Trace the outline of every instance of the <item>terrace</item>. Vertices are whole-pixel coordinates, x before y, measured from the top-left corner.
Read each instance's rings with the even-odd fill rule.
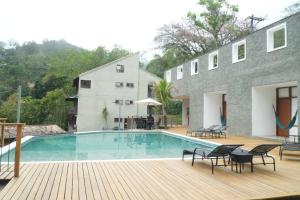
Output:
[[[0,199],[197,199],[201,198],[210,199],[258,199],[267,198],[284,197],[297,199],[300,195],[299,183],[300,179],[300,173],[299,162],[295,156],[291,157],[286,157],[281,162],[278,157],[278,149],[271,152],[275,156],[277,164],[275,173],[272,169],[272,166],[254,166],[254,173],[251,173],[247,164],[242,174],[238,174],[230,170],[230,167],[217,167],[213,176],[211,173],[209,162],[198,162],[192,167],[189,158],[185,161],[177,160],[155,160],[113,161],[99,161],[91,162],[87,161],[58,163],[59,162],[43,163],[33,163],[21,164],[20,177],[11,179],[10,181],[0,193]],[[214,142],[223,143],[244,143],[246,148],[251,148],[257,144],[266,143],[274,143],[274,141],[236,136],[230,136],[226,139],[213,139]],[[170,131],[185,135],[185,129],[170,129]]]

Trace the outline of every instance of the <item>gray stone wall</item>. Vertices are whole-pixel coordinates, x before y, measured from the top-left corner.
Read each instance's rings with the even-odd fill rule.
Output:
[[[246,60],[238,63],[232,63],[232,43],[226,45],[218,49],[219,53],[218,57],[219,63],[219,68],[212,70],[208,70],[208,54],[198,57],[199,65],[199,74],[191,76],[190,69],[190,62],[184,63],[183,68],[183,79],[179,80],[176,79],[176,67],[172,68],[172,81],[177,90],[172,94],[176,97],[187,96],[190,98],[190,129],[196,129],[203,125],[203,116],[204,94],[209,92],[226,91],[227,97],[228,123],[230,132],[235,134],[252,135],[252,88],[258,86],[269,85],[287,82],[297,81],[298,87],[298,110],[300,110],[300,13],[298,13],[259,30],[247,36],[236,41],[246,39]],[[271,52],[267,52],[267,30],[286,21],[287,29],[287,47],[282,49]],[[300,125],[300,120],[298,120],[298,125]]]

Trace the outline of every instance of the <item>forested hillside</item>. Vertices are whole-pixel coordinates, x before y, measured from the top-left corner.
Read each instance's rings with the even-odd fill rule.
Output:
[[[77,47],[61,40],[59,41],[44,41],[41,45],[34,42],[28,42],[21,45],[15,42],[7,42],[9,43],[0,42],[0,117],[7,117],[11,123],[16,121],[17,98],[16,95],[18,85],[22,85],[22,100],[21,121],[30,124],[56,123],[63,127],[66,125],[67,110],[69,109],[69,103],[65,102],[64,98],[75,93],[74,88],[72,88],[72,80],[81,73],[93,68],[115,60],[129,53],[128,51],[117,47],[109,51],[103,47],[98,47],[96,50],[90,51]]]

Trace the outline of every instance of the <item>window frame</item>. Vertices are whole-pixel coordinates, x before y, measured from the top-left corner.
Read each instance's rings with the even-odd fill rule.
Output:
[[[247,43],[246,39],[239,41],[233,44],[232,47],[232,63],[236,63],[241,62],[246,60],[247,56]],[[238,56],[239,51],[238,50],[239,46],[242,46],[240,45],[244,45],[244,58],[240,59],[238,59],[239,55]]]
[[[276,26],[269,29],[268,28],[266,32],[267,38],[267,51],[268,53],[271,52],[282,49],[287,47],[287,26],[285,21],[284,23],[282,23]],[[284,37],[285,44],[282,46],[275,48],[274,47],[274,34],[277,30],[278,31],[282,29],[284,29],[284,33],[285,39]]]
[[[199,72],[199,63],[198,59],[194,59],[196,60],[191,61],[191,76],[197,75]],[[195,72],[195,63],[197,63],[197,72]]]
[[[183,65],[181,65],[177,67],[177,80],[179,80],[183,78]],[[179,75],[180,75],[180,76],[179,77]]]
[[[208,70],[213,70],[219,68],[219,54],[218,50],[216,51],[215,51],[209,54],[208,57]],[[214,57],[217,56],[217,65],[218,66],[214,67]]]

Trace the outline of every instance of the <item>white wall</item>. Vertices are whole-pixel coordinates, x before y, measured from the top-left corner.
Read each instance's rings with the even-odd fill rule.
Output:
[[[222,108],[222,94],[213,94],[207,93],[205,94],[204,95],[204,122],[203,124],[205,128],[206,128],[212,125],[221,125],[220,116],[220,108]]]
[[[274,113],[272,106],[273,105],[274,105],[276,109],[276,88],[274,87],[255,87],[257,88],[252,88],[252,135],[255,136],[276,136],[276,121]]]

